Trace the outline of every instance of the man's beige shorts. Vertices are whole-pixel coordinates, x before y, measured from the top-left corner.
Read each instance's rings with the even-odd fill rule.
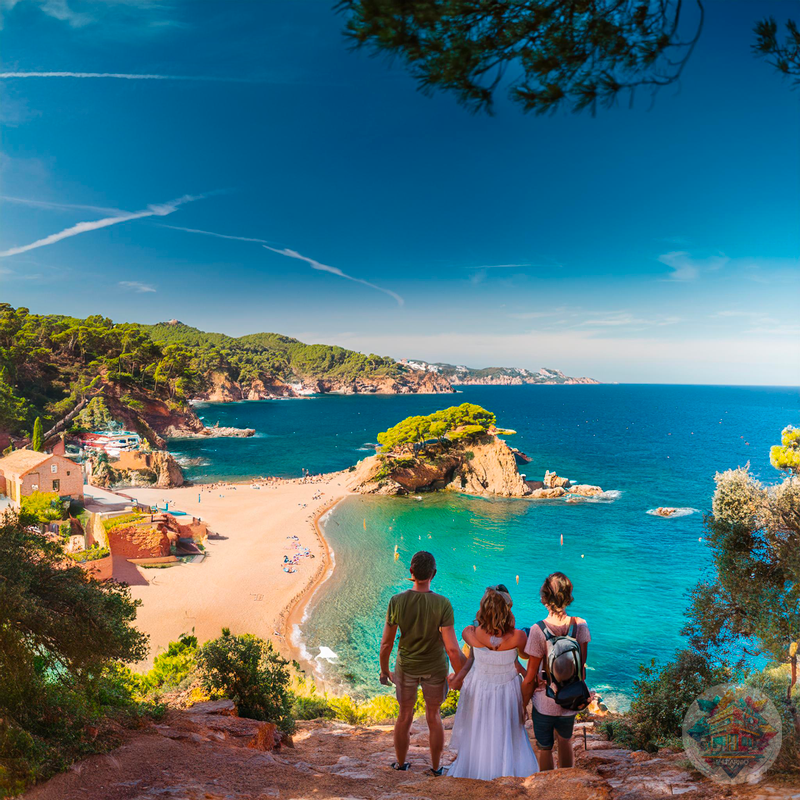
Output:
[[[412,706],[416,703],[418,692],[416,687],[421,686],[424,699],[427,706],[432,707],[440,707],[445,700],[449,691],[446,676],[413,676],[405,673],[397,666],[394,673],[396,697],[401,708]]]

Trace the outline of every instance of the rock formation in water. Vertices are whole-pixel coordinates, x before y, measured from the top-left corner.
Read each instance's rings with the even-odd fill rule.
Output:
[[[432,490],[449,490],[476,495],[494,495],[508,497],[522,497],[531,493],[518,469],[513,451],[503,440],[490,433],[471,441],[431,444],[424,452],[412,457],[399,457],[381,454],[364,459],[356,467],[351,479],[351,486],[354,491],[362,493],[399,495]]]
[[[424,451],[413,456],[381,454],[363,459],[354,467],[350,477],[350,486],[353,491],[364,494],[404,495],[430,491],[447,490],[473,495],[549,499],[596,496],[603,492],[602,487],[585,484],[574,484],[550,471],[545,472],[545,481],[529,481],[518,470],[519,453],[496,435],[489,433],[469,441],[429,444]]]

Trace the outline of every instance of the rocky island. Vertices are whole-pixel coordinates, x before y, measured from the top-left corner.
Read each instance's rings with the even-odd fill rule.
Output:
[[[504,497],[527,497],[538,499],[592,497],[604,492],[599,486],[576,484],[547,470],[543,481],[532,481],[519,472],[519,465],[528,463],[532,460],[519,451],[509,446],[502,436],[515,433],[497,427],[495,415],[478,405],[465,403],[423,416],[411,416],[377,436],[381,451],[359,462],[352,470],[350,485],[353,491],[364,494],[402,495],[426,491],[448,490],[474,495],[490,495]]]

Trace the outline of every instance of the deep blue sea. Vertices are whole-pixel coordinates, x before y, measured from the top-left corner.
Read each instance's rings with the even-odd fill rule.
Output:
[[[709,564],[702,517],[710,508],[715,472],[750,463],[754,473],[767,483],[782,477],[769,465],[768,452],[785,425],[799,421],[797,388],[628,385],[473,387],[455,395],[340,396],[199,406],[206,423],[256,428],[255,438],[175,441],[170,447],[180,458],[198,461],[186,471],[195,480],[273,475],[289,476],[342,469],[369,454],[377,433],[404,418],[469,400],[495,412],[499,424],[518,431],[507,440],[533,458],[522,469],[530,479],[542,479],[546,468],[579,482],[598,484],[609,493],[604,501],[567,504],[562,501],[478,499],[448,493],[421,495],[422,499],[355,497],[342,502],[325,520],[325,531],[337,560],[335,572],[314,597],[301,637],[312,658],[328,647],[338,657],[317,660],[325,677],[367,694],[377,691],[377,652],[388,597],[405,588],[409,558],[417,549],[431,549],[440,565],[434,588],[452,598],[458,630],[472,621],[484,587],[504,581],[512,590],[518,626],[534,624],[543,615],[537,592],[545,576],[556,569],[567,573],[575,585],[574,613],[587,619],[592,633],[588,662],[590,683],[613,706],[623,707],[640,662],[667,660],[680,645],[687,594]],[[687,509],[685,516],[665,519],[646,513],[660,505]],[[395,544],[402,558],[393,561]]]

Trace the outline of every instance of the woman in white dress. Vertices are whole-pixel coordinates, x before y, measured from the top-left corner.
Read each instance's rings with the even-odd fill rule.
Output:
[[[457,757],[447,772],[448,776],[488,780],[504,776],[526,777],[538,771],[539,767],[525,728],[520,676],[522,669],[517,659],[518,655],[527,656],[524,652],[527,637],[524,631],[515,629],[511,598],[505,586],[488,587],[481,601],[476,623],[463,631],[462,638],[472,648],[472,656],[459,674],[449,676],[450,688],[461,690],[449,748],[458,752]]]

